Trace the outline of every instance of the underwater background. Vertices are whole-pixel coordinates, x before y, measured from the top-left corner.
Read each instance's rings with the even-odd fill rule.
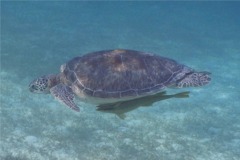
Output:
[[[127,159],[138,160],[240,160],[240,85],[239,80],[240,70],[240,2],[75,2],[41,2],[35,1],[29,2],[1,1],[1,46],[0,95],[1,99],[0,120],[0,160],[122,160]],[[59,73],[60,65],[75,57],[94,51],[116,48],[124,48],[150,52],[177,60],[177,61],[200,71],[208,71],[212,73],[212,81],[209,85],[198,88],[168,89],[166,94],[175,94],[181,92],[189,92],[189,98],[172,98],[156,101],[144,107],[140,105],[131,111],[124,113],[123,117],[113,113],[101,112],[96,110],[96,106],[78,101],[81,110],[78,114],[58,102],[49,94],[33,94],[29,92],[28,86],[31,81],[39,76],[51,73]]]

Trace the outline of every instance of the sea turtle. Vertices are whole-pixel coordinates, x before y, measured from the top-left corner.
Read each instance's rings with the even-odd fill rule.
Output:
[[[74,102],[74,98],[76,94],[82,101],[93,103],[98,105],[115,103],[117,102],[130,100],[156,94],[163,91],[167,87],[173,87],[177,88],[202,86],[208,84],[211,80],[209,72],[197,72],[190,68],[171,59],[149,53],[139,51],[122,49],[118,49],[114,50],[107,50],[99,51],[76,57],[64,64],[60,68],[61,73],[54,75],[55,74],[41,76],[30,83],[29,88],[31,92],[38,93],[51,93],[54,97],[67,106],[76,111],[80,111],[78,107]]]

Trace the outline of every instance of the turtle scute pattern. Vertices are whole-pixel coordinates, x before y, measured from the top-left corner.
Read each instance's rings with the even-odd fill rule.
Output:
[[[85,55],[81,57],[77,57],[69,61],[66,65],[65,69],[63,71],[63,75],[67,78],[68,83],[75,86],[86,94],[90,96],[104,98],[119,98],[131,96],[138,96],[145,95],[150,92],[153,93],[158,91],[166,87],[170,83],[174,76],[180,72],[184,66],[179,64],[175,61],[170,59],[152,55],[141,52],[134,51],[128,50],[111,50],[105,51],[96,52]]]

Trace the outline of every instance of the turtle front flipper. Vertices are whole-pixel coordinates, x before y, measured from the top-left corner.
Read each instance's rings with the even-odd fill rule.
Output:
[[[55,86],[50,89],[51,94],[59,101],[63,103],[75,111],[79,112],[80,110],[76,104],[75,104],[73,100],[74,100],[74,94],[71,88],[63,84],[59,84]]]
[[[183,78],[177,81],[176,85],[178,88],[189,87],[195,87],[202,86],[208,84],[211,80],[210,74],[212,73],[206,72],[191,72],[187,74],[186,74]]]

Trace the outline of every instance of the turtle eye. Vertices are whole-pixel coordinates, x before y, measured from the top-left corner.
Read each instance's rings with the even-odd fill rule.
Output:
[[[31,85],[31,88],[34,90],[38,90],[37,86],[35,85]]]

